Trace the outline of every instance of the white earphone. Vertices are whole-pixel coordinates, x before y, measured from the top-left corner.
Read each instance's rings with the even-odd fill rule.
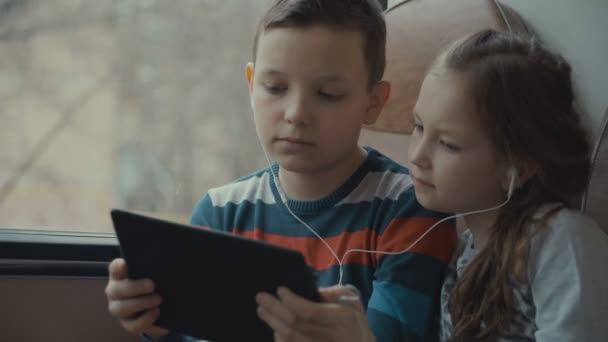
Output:
[[[517,177],[518,173],[516,167],[512,166],[508,169],[507,173],[509,177],[509,186],[507,192],[507,198],[510,199],[514,190]]]
[[[319,239],[320,239],[332,254],[339,264],[339,276],[338,285],[343,285],[343,264],[344,260],[349,253],[354,252],[390,255],[397,255],[405,253],[408,251],[420,241],[438,225],[448,220],[468,215],[482,213],[496,210],[507,204],[511,197],[514,190],[517,176],[517,171],[515,167],[510,167],[507,172],[510,179],[506,200],[497,206],[486,209],[472,211],[453,215],[442,219],[438,221],[430,227],[416,240],[405,249],[401,251],[396,252],[355,249],[346,250],[341,259],[337,254],[333,248],[311,227],[294,213],[289,207],[287,195],[283,192],[280,184],[279,177],[275,173],[267,153],[264,148],[264,152],[268,162],[278,191],[283,203],[291,215],[299,222],[307,228]]]
[[[487,209],[478,210],[457,214],[444,218],[438,221],[430,227],[419,237],[405,249],[397,252],[364,250],[362,249],[351,249],[346,251],[341,258],[337,255],[336,251],[311,227],[294,213],[289,206],[287,194],[283,192],[278,175],[275,172],[267,152],[262,142],[258,139],[270,168],[271,173],[280,197],[283,203],[291,215],[317,237],[327,248],[335,258],[339,265],[339,277],[338,284],[342,286],[343,274],[343,263],[347,255],[352,252],[391,255],[399,255],[407,252],[420,241],[438,225],[448,220],[469,215],[487,212],[499,209],[508,203],[514,191],[517,175],[517,169],[512,166],[508,168],[507,173],[509,180],[509,184],[507,192],[507,197],[505,201],[498,205]],[[252,110],[254,109],[253,100],[254,99],[250,98]],[[253,116],[255,122],[255,113]]]

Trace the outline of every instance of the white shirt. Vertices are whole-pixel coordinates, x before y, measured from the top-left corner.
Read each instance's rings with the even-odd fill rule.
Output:
[[[572,341],[583,342],[608,341],[608,237],[593,220],[577,211],[562,209],[549,218],[546,227],[533,237],[530,246],[528,265],[528,286],[513,287],[517,315],[509,330],[508,336],[501,337],[498,341],[528,341],[549,342]],[[449,297],[455,282],[478,252],[472,246],[473,239],[470,231],[465,231],[449,269],[442,289],[441,308],[441,326],[440,333],[441,341],[448,341],[453,328],[448,308]],[[553,206],[548,206],[539,211],[540,216]]]

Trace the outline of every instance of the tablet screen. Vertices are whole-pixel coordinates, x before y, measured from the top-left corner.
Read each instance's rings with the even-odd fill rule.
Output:
[[[285,286],[301,296],[316,301],[320,300],[312,270],[306,264],[303,257],[299,252],[267,243],[253,240],[230,234],[162,220],[120,210],[114,209],[111,214],[123,257],[128,265],[130,278],[148,278],[153,280],[163,300],[160,306],[160,316],[156,324],[172,331],[216,342],[229,341],[272,341],[272,330],[257,317],[255,295],[260,291],[275,293],[278,286]]]

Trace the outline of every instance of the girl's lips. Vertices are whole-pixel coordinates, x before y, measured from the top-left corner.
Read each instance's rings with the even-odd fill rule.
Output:
[[[434,185],[433,184],[422,180],[414,176],[411,176],[414,181],[415,182],[427,187],[434,187]]]

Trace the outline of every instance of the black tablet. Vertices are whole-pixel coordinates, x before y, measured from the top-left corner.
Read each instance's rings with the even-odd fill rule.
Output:
[[[127,262],[130,278],[149,278],[155,282],[157,291],[163,300],[160,306],[160,316],[156,324],[172,331],[215,342],[232,341],[272,341],[272,330],[257,317],[255,295],[261,291],[275,294],[278,286],[285,286],[302,296],[315,301],[320,300],[313,271],[306,264],[302,255],[296,251],[230,234],[162,220],[115,209],[110,212],[123,257]]]

